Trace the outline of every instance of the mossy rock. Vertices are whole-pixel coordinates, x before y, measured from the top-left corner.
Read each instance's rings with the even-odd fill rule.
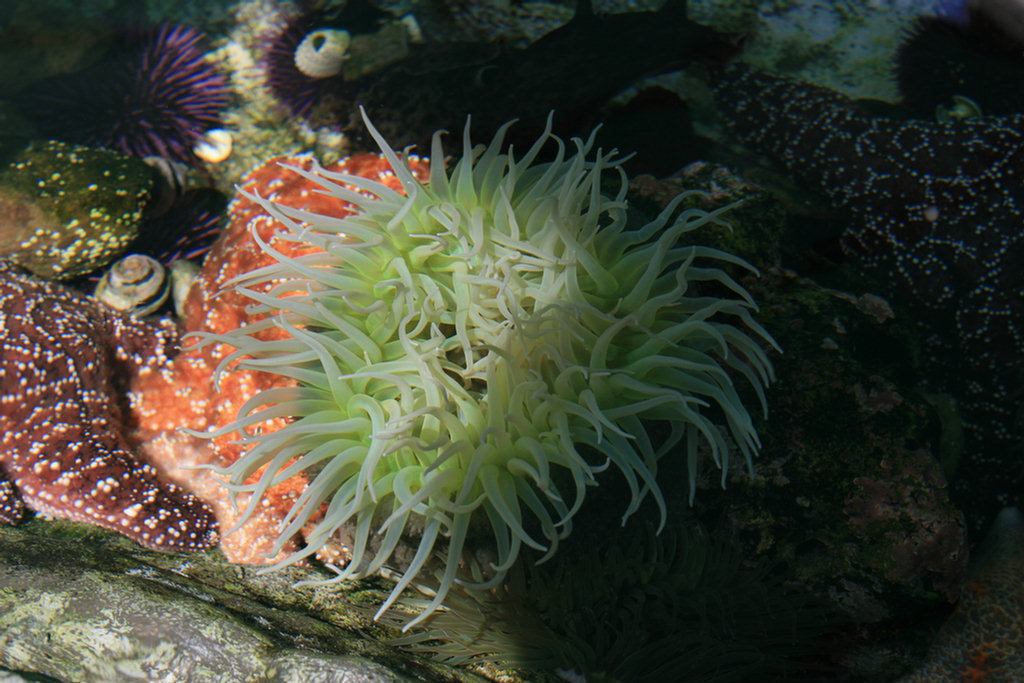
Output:
[[[955,599],[968,560],[966,530],[962,513],[952,504],[939,455],[945,443],[940,415],[917,385],[922,359],[920,342],[908,317],[893,311],[885,300],[867,292],[857,295],[821,287],[810,281],[774,269],[748,285],[762,307],[760,319],[785,351],[774,359],[777,379],[768,392],[768,416],[759,427],[763,448],[755,464],[755,477],[731,476],[727,491],[698,491],[698,506],[719,519],[746,536],[751,552],[791,564],[806,587],[820,595],[826,595],[855,622],[872,622],[900,616]]]
[[[45,278],[68,280],[102,267],[121,255],[138,234],[145,210],[161,186],[158,171],[141,160],[108,150],[95,149],[54,141],[35,143],[12,155],[0,173],[0,218],[5,226],[0,238],[0,255]]]
[[[323,587],[295,587],[297,579],[325,579],[330,573],[323,569],[297,568],[262,575],[254,568],[228,564],[218,551],[186,555],[151,552],[107,531],[68,522],[49,522],[36,518],[16,527],[0,527],[0,669],[35,673],[57,681],[123,682],[129,680],[187,680],[193,683],[231,681],[316,683],[342,680],[355,683],[484,683],[483,676],[404,653],[384,642],[397,632],[372,622],[373,605],[379,604],[389,589],[382,580]],[[512,672],[492,669],[493,679],[516,683],[526,680]]]

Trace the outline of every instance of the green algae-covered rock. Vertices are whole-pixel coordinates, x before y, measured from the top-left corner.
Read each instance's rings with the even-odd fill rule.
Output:
[[[483,683],[479,676],[404,654],[382,642],[395,633],[371,622],[365,601],[377,600],[387,592],[373,583],[352,584],[345,590],[293,586],[298,578],[325,578],[314,570],[293,569],[259,577],[255,569],[227,564],[216,550],[187,556],[148,551],[108,533],[77,524],[36,520],[14,527],[0,527],[0,669],[41,674],[63,682],[120,683],[135,681],[294,683]],[[505,676],[502,680],[515,683],[523,679]]]
[[[159,187],[159,174],[144,161],[107,150],[88,148],[55,141],[33,144],[15,155],[0,173],[0,257],[9,259],[45,278],[68,280],[101,267],[121,254],[138,233],[144,210]]]
[[[861,289],[851,293],[822,287],[806,279],[770,270],[752,288],[762,305],[761,318],[786,352],[775,363],[777,378],[769,393],[769,418],[760,431],[763,444],[756,480],[729,482],[732,496],[721,499],[736,526],[756,535],[759,549],[795,565],[806,584],[826,593],[853,621],[868,622],[905,614],[955,598],[968,558],[963,516],[949,498],[947,480],[939,457],[944,446],[942,426],[927,394],[919,389],[920,341],[908,318],[881,298]]]
[[[756,421],[762,447],[754,462],[754,477],[738,470],[722,491],[718,470],[701,472],[693,511],[715,535],[738,539],[750,559],[788,567],[792,584],[821,599],[840,614],[835,627],[864,629],[880,640],[887,634],[902,634],[872,648],[843,643],[833,663],[854,681],[890,681],[913,660],[918,633],[902,633],[913,618],[947,609],[959,593],[969,555],[964,517],[950,499],[947,483],[963,447],[959,420],[951,400],[922,389],[926,369],[924,346],[911,315],[878,295],[885,287],[863,275],[854,263],[836,264],[828,258],[842,219],[824,212],[805,193],[768,192],[717,166],[696,163],[669,179],[635,178],[631,188],[634,205],[660,207],[682,189],[701,188],[718,207],[743,201],[721,217],[733,228],[714,228],[699,241],[742,255],[761,271],[760,277],[743,276],[742,282],[760,307],[757,319],[772,334],[784,352],[771,355],[777,377],[767,392],[767,417]],[[686,472],[669,457],[659,463],[659,481],[685,478]],[[880,676],[867,675],[876,662]]]

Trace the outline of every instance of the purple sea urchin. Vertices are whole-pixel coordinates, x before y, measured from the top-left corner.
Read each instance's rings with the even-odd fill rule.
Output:
[[[192,164],[197,162],[192,150],[207,131],[220,125],[220,116],[230,100],[226,78],[207,62],[200,47],[204,34],[193,28],[165,23],[153,28],[123,32],[104,59],[80,72],[52,79],[39,85],[20,100],[42,135],[91,146],[107,147],[140,157],[157,156]]]
[[[625,175],[613,153],[592,153],[593,138],[565,143],[547,131],[520,159],[502,151],[506,123],[487,147],[473,147],[466,124],[463,158],[447,173],[440,134],[434,135],[429,183],[420,183],[367,120],[366,125],[402,183],[405,195],[363,178],[318,170],[296,171],[357,208],[345,218],[312,214],[252,196],[282,224],[285,237],[322,250],[292,259],[260,243],[279,263],[239,276],[233,284],[267,317],[223,335],[204,335],[206,343],[225,343],[237,349],[220,366],[253,369],[294,379],[300,386],[263,392],[244,404],[235,422],[208,437],[239,431],[248,450],[237,462],[221,470],[233,492],[255,492],[254,505],[265,490],[303,471],[311,482],[289,513],[274,554],[304,526],[307,546],[276,567],[310,557],[344,527],[352,534],[351,559],[336,578],[356,578],[381,570],[410,529],[419,534],[418,548],[381,612],[415,579],[447,536],[448,546],[438,593],[423,616],[440,606],[454,579],[470,531],[491,528],[496,552],[493,583],[499,581],[525,545],[551,556],[597,475],[613,464],[627,481],[632,497],[623,514],[629,517],[649,493],[664,511],[664,499],[655,478],[659,459],[681,447],[688,459],[692,497],[701,442],[725,475],[733,448],[749,462],[759,443],[749,415],[733,385],[730,372],[746,377],[760,398],[773,370],[760,344],[774,342],[753,319],[751,297],[721,266],[751,267],[723,251],[681,243],[685,232],[718,221],[721,213],[690,209],[676,215],[682,196],[645,227],[626,226]],[[664,441],[656,444],[644,428],[648,420],[669,425]],[[618,176],[621,190],[612,199],[601,193],[601,180]],[[284,416],[293,421],[273,434],[259,429],[262,422]],[[552,163],[534,163],[549,141],[557,148]],[[272,341],[260,333],[277,328]],[[265,294],[253,287],[270,283]]]

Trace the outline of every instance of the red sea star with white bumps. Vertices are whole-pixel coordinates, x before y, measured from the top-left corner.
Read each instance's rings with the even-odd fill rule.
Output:
[[[205,549],[217,543],[216,523],[209,509],[194,496],[177,486],[160,481],[154,468],[136,458],[126,438],[121,400],[125,381],[132,376],[145,377],[155,367],[166,363],[177,346],[177,332],[167,323],[132,319],[65,287],[30,276],[9,262],[0,261],[0,466],[6,478],[0,477],[0,521],[11,523],[22,517],[25,506],[43,515],[88,523],[116,531],[147,547],[164,550],[189,551]]]

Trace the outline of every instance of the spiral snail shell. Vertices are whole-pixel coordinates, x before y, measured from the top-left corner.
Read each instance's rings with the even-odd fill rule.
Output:
[[[327,78],[341,73],[344,60],[348,58],[348,51],[351,41],[350,35],[346,30],[322,28],[313,31],[304,37],[297,47],[294,56],[296,68],[305,75],[313,79]]]
[[[115,262],[102,277],[95,290],[95,297],[112,308],[140,317],[153,313],[167,300],[169,286],[164,267],[157,261],[151,257],[139,254],[130,254]]]

